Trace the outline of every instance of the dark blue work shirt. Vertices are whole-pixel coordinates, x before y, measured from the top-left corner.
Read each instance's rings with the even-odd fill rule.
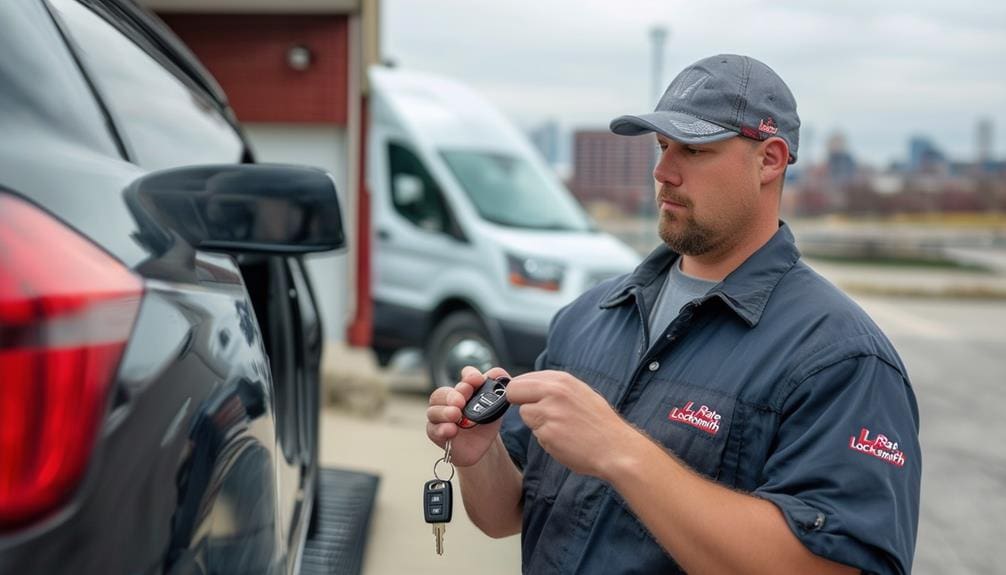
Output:
[[[690,467],[722,484],[777,504],[796,537],[814,554],[873,573],[908,573],[911,568],[917,530],[921,467],[917,404],[901,360],[883,333],[855,303],[802,262],[789,228],[784,223],[771,240],[704,297],[689,303],[663,333],[649,334],[646,319],[676,255],[663,245],[648,256],[632,274],[600,284],[560,311],[552,322],[547,347],[535,367],[565,371],[588,383],[632,423],[663,444]],[[617,493],[602,480],[572,473],[543,450],[513,408],[507,415],[501,435],[513,459],[523,470],[523,569],[525,573],[593,573],[604,574],[681,572]]]

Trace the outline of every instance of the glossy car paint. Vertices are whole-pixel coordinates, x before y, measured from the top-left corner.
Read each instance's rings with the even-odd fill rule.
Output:
[[[123,191],[145,172],[125,157],[45,3],[40,0],[6,0],[0,4],[0,192],[22,196],[90,239],[143,279],[145,292],[84,480],[53,513],[0,534],[0,573],[293,573],[308,526],[316,469],[318,384],[321,332],[313,294],[296,257],[244,257],[197,251],[182,240],[163,252],[137,240],[147,233],[124,202]],[[252,284],[261,295],[251,296]]]

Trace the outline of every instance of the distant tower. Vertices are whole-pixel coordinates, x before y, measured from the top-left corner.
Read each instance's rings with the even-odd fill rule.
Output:
[[[668,28],[661,26],[655,26],[650,31],[650,37],[652,45],[652,66],[651,75],[652,87],[651,96],[654,106],[661,96],[664,89],[662,76],[664,67],[663,57],[664,51],[664,47],[668,34]]]
[[[549,119],[533,129],[529,132],[529,138],[534,146],[535,146],[549,165],[554,166],[558,164],[560,160],[560,129],[558,123],[555,119]]]
[[[664,46],[668,36],[668,28],[658,25],[650,29],[650,37],[652,46],[651,95],[653,106],[655,107],[663,93],[664,88],[662,79],[664,66],[663,58],[664,50]],[[659,160],[659,148],[653,147],[651,153],[650,173]]]
[[[925,172],[929,173],[936,172],[946,167],[947,161],[945,155],[935,145],[929,138],[921,135],[917,135],[910,138],[909,143],[909,171],[914,172]]]
[[[994,131],[992,120],[987,117],[979,119],[976,128],[977,152],[977,161],[981,164],[985,164],[992,160],[993,133]]]
[[[847,143],[844,135],[840,132],[833,132],[827,140],[827,153],[830,155],[842,154],[847,152]]]
[[[826,161],[829,177],[836,182],[844,182],[850,180],[855,176],[856,170],[856,164],[854,159],[848,149],[848,145],[844,135],[839,132],[835,132],[827,139],[827,157]]]

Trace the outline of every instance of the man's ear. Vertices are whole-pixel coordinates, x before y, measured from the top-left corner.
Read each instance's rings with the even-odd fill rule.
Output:
[[[761,164],[761,184],[764,185],[768,184],[783,176],[788,165],[789,155],[788,144],[782,138],[772,137],[762,143]]]

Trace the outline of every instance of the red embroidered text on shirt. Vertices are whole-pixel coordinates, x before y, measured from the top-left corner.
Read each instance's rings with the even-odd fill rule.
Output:
[[[879,434],[873,439],[869,438],[870,433],[867,428],[862,428],[858,439],[854,436],[850,437],[849,447],[854,450],[871,455],[898,467],[903,467],[905,463],[905,457],[903,451],[898,449],[898,443],[892,441],[883,434]]]
[[[716,434],[720,428],[721,415],[715,411],[709,409],[707,405],[702,405],[697,411],[692,409],[694,402],[689,401],[683,408],[674,407],[669,414],[668,418],[673,421],[678,421],[692,426],[702,430],[712,435]]]

